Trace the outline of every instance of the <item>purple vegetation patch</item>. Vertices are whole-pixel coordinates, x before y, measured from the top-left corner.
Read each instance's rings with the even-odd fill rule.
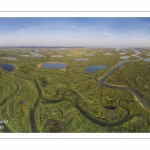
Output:
[[[25,100],[20,100],[20,105],[23,105],[25,102]]]
[[[55,119],[51,118],[52,119],[47,120],[46,126],[46,130],[49,132],[62,132],[64,128],[63,123]]]

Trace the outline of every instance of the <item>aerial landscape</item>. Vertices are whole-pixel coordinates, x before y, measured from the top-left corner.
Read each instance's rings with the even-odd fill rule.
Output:
[[[0,113],[0,132],[3,133],[93,133],[150,133],[150,18],[62,18],[38,18],[0,18]]]

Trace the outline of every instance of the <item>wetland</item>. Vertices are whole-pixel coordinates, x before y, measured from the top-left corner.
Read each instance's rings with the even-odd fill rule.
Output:
[[[4,56],[7,58],[16,58],[11,65],[9,59],[0,59],[0,116],[1,120],[9,119],[9,123],[5,125],[5,130],[0,130],[0,132],[27,133],[45,133],[49,132],[54,133],[105,133],[113,133],[150,132],[150,96],[149,92],[150,84],[149,69],[150,63],[147,54],[150,54],[150,49],[144,50],[127,49],[126,51],[111,49],[97,49],[91,48],[87,49],[81,48],[66,48],[62,50],[50,48],[39,48],[38,50],[33,48],[14,48],[7,50],[0,49],[0,56]],[[84,58],[90,54],[93,54],[92,57]],[[127,52],[128,57],[124,56]]]

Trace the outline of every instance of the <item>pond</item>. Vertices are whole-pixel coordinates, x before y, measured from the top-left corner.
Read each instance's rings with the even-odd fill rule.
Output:
[[[36,57],[41,58],[39,57],[44,57],[44,56],[38,53],[32,53],[31,57]]]
[[[13,72],[16,68],[15,65],[11,64],[1,64],[0,62],[0,67],[5,70],[9,72]]]
[[[128,59],[130,57],[128,56],[122,56],[119,58],[124,59]]]
[[[125,53],[118,53],[122,55],[127,54]]]
[[[93,56],[95,54],[87,54],[84,56]]]
[[[77,58],[74,60],[79,61],[85,61],[89,59],[87,58]]]
[[[102,54],[105,55],[114,55],[110,53],[105,53],[107,54]]]
[[[42,64],[41,68],[48,68],[57,69],[61,69],[66,68],[67,65],[64,63],[51,62],[47,62],[43,64]]]
[[[21,55],[19,56],[26,57],[30,57],[30,55]]]
[[[86,72],[94,73],[98,71],[96,70],[102,70],[108,68],[108,66],[104,65],[97,65],[95,66],[91,66],[84,69]]]
[[[61,58],[65,56],[59,55],[54,55],[50,57],[57,58]]]
[[[66,56],[73,56],[73,54],[66,54]]]
[[[4,57],[0,59],[7,60],[16,60],[16,58],[10,57]]]
[[[147,62],[150,62],[150,58],[148,58],[143,61]]]

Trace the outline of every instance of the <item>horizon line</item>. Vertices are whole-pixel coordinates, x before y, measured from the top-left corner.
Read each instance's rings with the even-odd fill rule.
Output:
[[[9,47],[10,49],[11,47],[15,48],[13,47],[18,48],[37,48],[35,47],[40,48],[150,48],[150,47],[144,47],[136,46],[138,47],[134,46],[107,46],[109,47],[105,46],[38,46],[34,45],[36,46],[0,46],[0,48],[5,48]]]

